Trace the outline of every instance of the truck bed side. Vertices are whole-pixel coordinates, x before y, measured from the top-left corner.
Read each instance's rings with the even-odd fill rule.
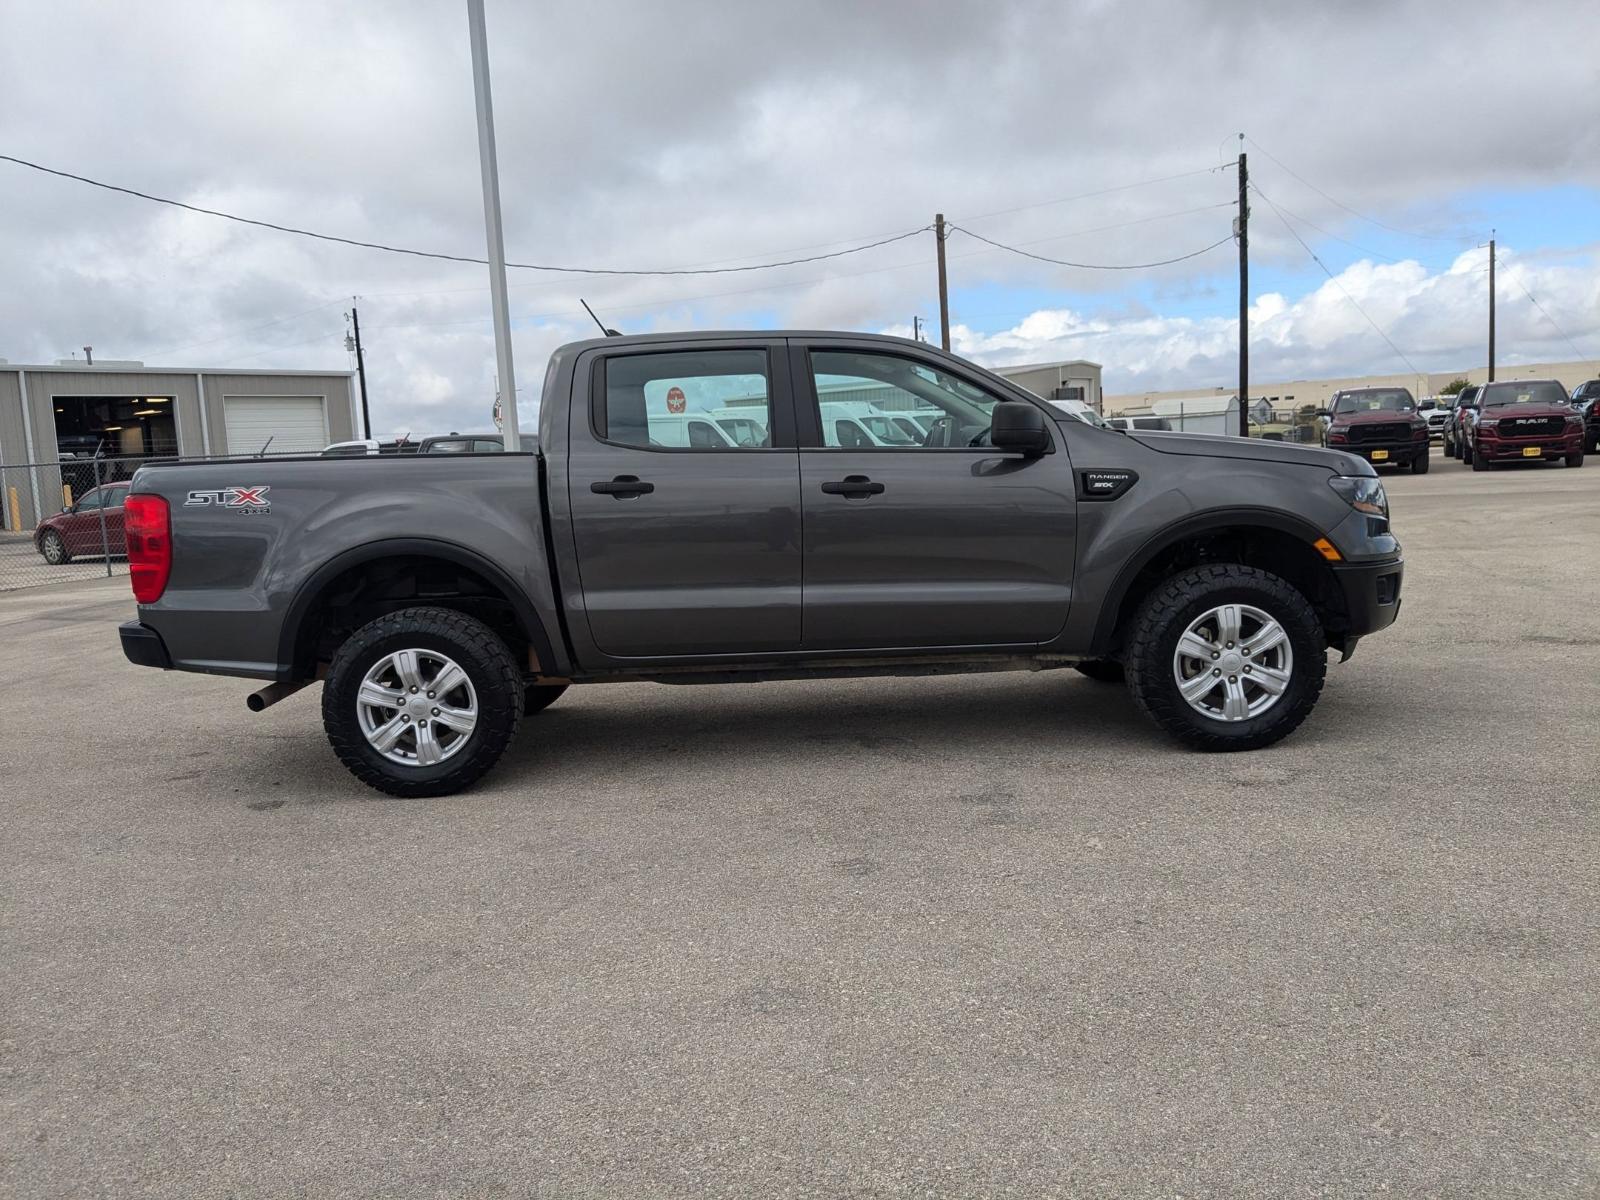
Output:
[[[530,672],[560,675],[569,671],[554,595],[554,565],[548,560],[541,460],[533,454],[232,460],[147,467],[135,476],[133,492],[160,494],[169,505],[174,552],[170,580],[159,601],[139,608],[139,620],[159,633],[174,667],[222,674],[285,680],[309,677],[341,626],[435,596],[466,597],[453,606],[472,608],[527,652]]]

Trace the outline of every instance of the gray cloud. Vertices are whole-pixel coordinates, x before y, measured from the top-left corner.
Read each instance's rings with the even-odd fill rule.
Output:
[[[917,227],[941,209],[989,235],[1058,256],[1127,262],[1196,248],[1228,231],[1227,208],[1125,224],[1231,198],[1231,174],[1215,174],[1004,214],[997,211],[1206,166],[1231,156],[1241,127],[1345,203],[1408,229],[1468,238],[1493,215],[1461,208],[1465,192],[1600,183],[1600,77],[1591,64],[1600,15],[1580,0],[1515,11],[1497,4],[1011,3],[489,5],[508,247],[514,258],[611,266],[740,262]],[[214,207],[344,234],[471,254],[482,252],[481,214],[464,12],[458,3],[371,6],[63,3],[13,8],[0,54],[0,143],[9,152]],[[483,426],[494,370],[483,270],[326,246],[157,208],[0,165],[9,217],[0,227],[0,355],[48,361],[90,341],[105,355],[221,365],[343,366],[344,298],[360,292],[378,422],[386,430]],[[625,329],[715,325],[745,313],[773,323],[880,328],[935,314],[931,237],[842,260],[753,275],[583,282],[518,273],[512,281],[522,393],[537,386],[544,351],[589,329],[579,294]],[[1230,291],[1214,296],[1213,318],[1162,319],[1162,303],[1206,306],[1207,260],[1155,272],[1155,292],[1134,296],[1126,279],[1050,267],[952,240],[952,270],[965,297],[986,286],[1099,297],[1085,316],[1126,330],[1067,342],[984,300],[970,300],[973,351],[1041,358],[1052,349],[1098,357],[1142,386],[1185,383],[1187,373],[1225,369]],[[1262,351],[1300,369],[1349,369],[1374,357],[1372,339],[1319,318],[1316,294],[1290,298]],[[1454,308],[1380,277],[1373,300],[1404,295],[1390,333],[1420,355],[1445,353]],[[1305,218],[1360,243],[1372,230],[1254,155],[1261,186]],[[1301,250],[1259,212],[1254,252],[1263,265],[1301,262]],[[1594,330],[1593,309],[1571,313],[1570,333]],[[1447,261],[1460,242],[1419,243]],[[1587,294],[1552,281],[1563,304]]]

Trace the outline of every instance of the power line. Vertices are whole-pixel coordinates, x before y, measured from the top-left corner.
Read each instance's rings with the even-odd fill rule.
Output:
[[[1517,285],[1577,354],[1580,360],[1588,360],[1589,356],[1585,355],[1582,350],[1576,343],[1554,319],[1520,280],[1514,276],[1510,276]]]
[[[202,207],[55,169],[17,157],[0,154],[0,160],[105,190],[229,221],[327,242],[415,257],[468,264],[487,265],[487,259],[410,248],[322,233]],[[925,226],[834,252],[742,266],[691,268],[645,269],[591,268],[512,262],[506,262],[506,267],[554,273],[594,276],[680,276],[742,273],[839,258],[920,235],[931,227]]]
[[[1458,243],[1469,239],[1458,236],[1437,235],[1405,230],[1378,220],[1355,209],[1332,196],[1294,171],[1249,135],[1244,136],[1270,160],[1292,177],[1331,203],[1358,218],[1378,227],[1403,236]]]
[[[1251,183],[1250,188],[1269,205],[1287,230],[1311,258],[1394,352],[1402,359],[1414,374],[1423,374],[1399,348],[1301,237],[1275,203],[1255,185]]]
[[[1075,201],[1107,195],[1140,187],[1211,173],[1233,165],[1229,162],[1213,166],[1096,190],[1000,210],[964,216],[964,220],[977,220]]]
[[[1131,270],[1153,268],[1183,261],[1197,257],[1232,241],[1232,234],[1198,250],[1168,259],[1145,263],[1125,264],[1089,264],[1051,258],[993,240],[961,226],[949,225],[951,229],[958,231],[996,248],[1046,263],[1080,269],[1099,270]]]

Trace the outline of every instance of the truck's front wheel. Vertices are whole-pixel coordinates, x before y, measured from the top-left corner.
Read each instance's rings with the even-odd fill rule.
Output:
[[[406,798],[452,794],[476,781],[498,761],[513,735],[523,710],[523,686],[515,659],[501,638],[483,623],[460,612],[439,608],[412,608],[385,615],[356,630],[335,653],[323,690],[323,719],[329,739],[340,760],[360,780],[381,791]]]
[[[1287,581],[1252,566],[1216,564],[1192,568],[1166,580],[1147,597],[1133,620],[1123,659],[1134,701],[1166,731],[1193,748],[1210,752],[1256,749],[1277,742],[1300,725],[1317,701],[1326,673],[1325,637],[1319,618],[1304,596]]]

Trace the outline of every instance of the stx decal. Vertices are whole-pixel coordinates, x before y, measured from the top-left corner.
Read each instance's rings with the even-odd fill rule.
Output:
[[[232,487],[215,490],[204,490],[190,491],[184,506],[218,506],[246,513],[270,513],[270,502],[266,498],[270,484],[251,487]]]

